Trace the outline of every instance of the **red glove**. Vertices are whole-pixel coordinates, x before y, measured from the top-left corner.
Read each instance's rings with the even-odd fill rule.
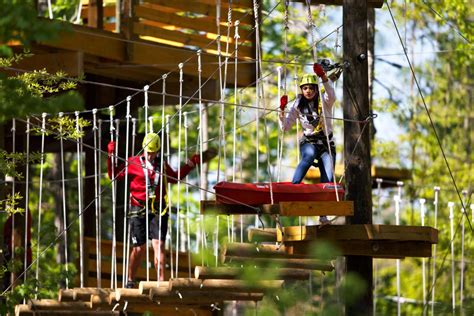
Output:
[[[326,75],[321,64],[317,63],[314,63],[313,68],[314,72],[317,76],[321,78],[325,76]]]
[[[193,166],[199,165],[200,162],[200,158],[199,154],[194,154],[190,159],[190,163],[191,167],[195,167]]]
[[[107,145],[109,155],[111,155],[115,153],[115,149],[116,143],[114,141],[110,141],[108,144],[108,147]]]
[[[281,111],[284,111],[286,107],[286,106],[288,103],[288,97],[287,95],[283,95],[280,99],[280,107]]]

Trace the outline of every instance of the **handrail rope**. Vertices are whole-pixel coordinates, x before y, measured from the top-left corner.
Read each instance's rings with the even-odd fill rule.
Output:
[[[43,113],[42,115],[41,136],[42,134],[41,148],[40,171],[40,183],[39,187],[38,210],[38,219],[37,248],[36,250],[37,256],[39,259],[40,238],[41,232],[41,226],[42,204],[42,181],[43,177],[44,151],[44,144],[45,132],[46,113]],[[39,261],[37,261],[36,268],[35,277],[39,284]],[[35,292],[35,299],[37,299],[38,285],[36,285]]]
[[[461,203],[463,207],[463,214],[467,219],[470,228],[472,233],[474,231],[473,227],[468,215],[465,211],[465,207],[464,203],[462,199],[451,169],[442,145],[437,131],[433,121],[431,115],[430,111],[427,105],[417,77],[412,64],[409,57],[406,52],[396,22],[392,13],[391,8],[387,1],[385,0],[393,23],[400,41],[401,45],[405,52],[405,56],[409,65],[413,78],[415,82],[424,107],[427,113],[428,118],[432,129],[437,141],[439,147],[446,165],[454,187],[455,187],[458,198]]]
[[[333,181],[336,199],[339,202],[340,199],[337,186],[335,172],[335,162],[333,156],[329,138],[328,129],[326,118],[326,110],[324,106],[323,98],[320,87],[319,81],[317,85],[318,89],[318,93],[322,108],[321,114],[323,119],[323,125],[324,133],[326,137],[327,147],[328,148],[330,161],[333,174]],[[313,51],[313,60],[316,64],[317,60],[317,45],[315,44],[314,31],[315,25],[312,17],[311,4],[311,0],[306,0],[308,25],[309,30],[311,34],[312,45]]]

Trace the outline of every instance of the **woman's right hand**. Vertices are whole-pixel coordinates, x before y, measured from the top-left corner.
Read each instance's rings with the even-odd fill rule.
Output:
[[[281,95],[280,102],[280,110],[283,111],[285,110],[286,106],[288,103],[288,97],[287,95],[283,95],[282,97]]]
[[[114,141],[110,141],[108,144],[108,147],[107,145],[109,155],[113,155],[115,153],[115,149],[116,143]]]

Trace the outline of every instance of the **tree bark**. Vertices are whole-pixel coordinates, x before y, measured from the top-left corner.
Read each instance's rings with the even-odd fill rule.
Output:
[[[370,111],[368,93],[367,30],[367,1],[343,0],[343,18],[344,30],[343,34],[344,60],[347,67],[344,72],[343,85],[343,105],[344,119],[349,119],[363,121],[369,116]],[[348,218],[348,224],[372,224],[371,176],[370,171],[371,166],[370,151],[370,127],[364,124],[344,121],[344,150],[346,174],[346,200],[354,201],[354,216]],[[361,256],[347,256],[347,272],[357,274],[365,283],[366,288],[362,296],[353,303],[346,301],[346,315],[372,315],[373,298],[372,291],[372,258]]]

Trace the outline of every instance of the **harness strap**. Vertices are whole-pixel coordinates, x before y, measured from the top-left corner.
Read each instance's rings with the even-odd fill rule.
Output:
[[[144,156],[140,156],[140,161],[146,182],[147,183],[152,183],[149,180],[149,175],[148,168],[152,166],[155,173],[153,183],[147,188],[149,193],[148,196],[151,201],[151,205],[152,213],[154,214],[156,213],[155,206],[156,195],[155,192],[158,185],[159,175],[160,174],[159,169],[159,164],[155,163],[154,168],[148,160],[146,160]],[[164,198],[166,207],[161,211],[161,216],[165,215],[168,209],[168,197],[166,192]],[[167,185],[167,180],[164,176],[164,182],[165,188]],[[142,206],[141,201],[135,198],[134,199]]]

